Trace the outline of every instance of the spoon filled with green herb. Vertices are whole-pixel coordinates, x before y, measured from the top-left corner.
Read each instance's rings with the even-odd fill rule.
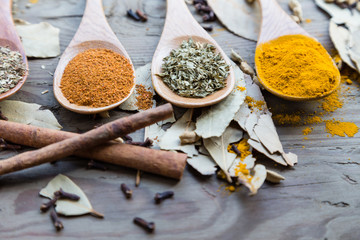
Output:
[[[28,68],[28,64],[24,49],[15,29],[13,21],[11,12],[12,2],[11,0],[0,0],[0,100],[3,100],[8,97],[12,95],[18,91],[26,81],[28,73],[27,68]]]
[[[167,14],[164,29],[156,50],[153,57],[151,69],[153,85],[157,93],[166,100],[177,106],[191,108],[197,108],[212,105],[219,102],[229,95],[234,87],[235,81],[233,70],[229,59],[216,42],[197,22],[193,17],[183,0],[167,0]]]

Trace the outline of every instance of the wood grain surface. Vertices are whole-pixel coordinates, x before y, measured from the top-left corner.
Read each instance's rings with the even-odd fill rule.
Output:
[[[140,187],[134,188],[136,171],[109,165],[109,171],[86,170],[86,161],[73,157],[52,165],[48,164],[0,177],[0,239],[77,239],[81,238],[94,239],[284,239],[360,239],[360,197],[359,186],[360,178],[359,133],[352,138],[328,137],[322,123],[315,126],[308,140],[303,140],[302,131],[304,127],[282,126],[277,127],[284,149],[299,154],[299,163],[293,168],[282,168],[267,160],[260,161],[270,169],[278,171],[287,178],[279,185],[265,183],[256,196],[249,197],[246,189],[241,187],[238,191],[230,195],[221,188],[223,182],[214,177],[201,177],[190,166],[185,170],[183,178],[180,182],[150,174],[143,174]],[[108,22],[126,49],[136,67],[142,66],[151,61],[162,31],[165,19],[166,5],[164,0],[135,1],[131,0],[104,0],[104,7]],[[54,97],[52,87],[53,81],[52,76],[59,59],[30,59],[30,75],[25,85],[11,99],[40,104],[54,112],[66,131],[82,132],[90,129],[94,126],[133,113],[116,110],[110,111],[111,119],[102,119],[74,113],[61,107]],[[89,216],[62,218],[65,229],[57,233],[52,225],[48,214],[41,214],[39,208],[43,200],[37,193],[58,173],[66,174],[85,191],[95,209],[105,215],[104,220]],[[85,0],[41,0],[30,8],[26,8],[27,0],[18,0],[19,12],[14,16],[35,23],[46,21],[61,29],[60,38],[62,52],[68,45],[80,23],[85,5]],[[333,48],[328,33],[329,17],[314,5],[313,0],[303,0],[304,18],[310,18],[312,22],[303,24],[304,29],[316,37],[332,54]],[[239,53],[253,66],[256,43],[233,35],[216,22],[211,36],[217,41],[227,55],[232,48]],[[331,117],[360,124],[357,114],[360,110],[358,85],[355,81],[350,92],[344,93],[345,101],[343,108],[337,110]],[[301,109],[312,112],[312,104],[287,102],[266,93],[265,97],[273,113],[295,111]],[[126,9],[141,7],[149,16],[148,23],[136,22],[126,16]],[[135,216],[156,222],[155,234],[148,234],[131,222]],[[175,196],[159,205],[152,203],[156,191],[175,190]],[[119,188],[123,181],[133,188],[133,199],[126,200]],[[1,159],[16,155],[16,151],[1,151]],[[142,130],[132,134],[135,140],[143,140]],[[288,12],[287,0],[280,0],[281,7]],[[49,90],[48,94],[40,95],[43,90]],[[199,21],[201,16],[194,14]]]

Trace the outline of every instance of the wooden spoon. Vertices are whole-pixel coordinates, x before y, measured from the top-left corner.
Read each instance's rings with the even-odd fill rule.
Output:
[[[27,69],[28,69],[28,63],[25,52],[22,45],[21,41],[15,29],[12,16],[12,0],[0,0],[0,46],[9,48],[13,51],[18,51],[22,55],[22,59]],[[28,71],[27,70],[22,80],[19,81],[15,87],[4,93],[0,94],[0,101],[12,95],[18,91],[22,87],[26,80],[28,75]]]
[[[130,62],[135,74],[135,71],[131,61],[125,49],[115,35],[108,24],[102,8],[102,0],[87,0],[86,7],[81,23],[75,35],[69,45],[65,50],[59,62],[54,75],[54,94],[59,103],[64,107],[75,112],[85,114],[93,114],[106,111],[116,107],[125,101],[131,94],[135,87],[135,83],[128,96],[120,101],[108,106],[95,108],[86,106],[82,106],[70,103],[64,96],[60,88],[61,80],[64,71],[67,65],[76,55],[89,49],[100,48],[108,49],[120,54],[127,58]]]
[[[262,14],[262,18],[261,29],[258,40],[257,45],[258,46],[269,41],[285,35],[293,35],[298,34],[313,38],[317,41],[318,40],[314,38],[295,22],[291,18],[279,5],[275,0],[259,0],[261,8]],[[330,94],[337,89],[340,84],[340,73],[337,79],[337,81],[332,90],[323,95],[314,97],[303,97],[291,96],[283,94],[274,89],[269,86],[259,77],[259,80],[266,90],[277,96],[287,100],[296,101],[301,101],[312,100],[324,97]],[[332,61],[330,56],[328,53],[329,60]],[[334,65],[336,67],[335,62]]]
[[[163,32],[152,60],[151,72],[152,76],[153,85],[157,93],[167,101],[179,107],[194,108],[208,106],[219,102],[229,95],[234,87],[235,81],[234,73],[232,67],[230,69],[230,73],[226,81],[226,87],[225,87],[206,97],[202,98],[192,98],[182,97],[173,92],[162,80],[161,78],[156,75],[162,72],[162,68],[163,58],[169,55],[171,50],[179,48],[182,42],[191,38],[196,42],[209,43],[216,47],[216,51],[220,53],[226,62],[231,66],[230,60],[215,41],[197,22],[193,17],[186,5],[184,0],[167,0],[167,14],[164,27]]]

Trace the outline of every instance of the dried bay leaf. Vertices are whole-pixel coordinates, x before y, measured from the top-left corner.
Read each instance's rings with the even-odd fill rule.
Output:
[[[20,37],[25,50],[27,56],[29,57],[44,58],[55,57],[60,55],[60,44],[59,35],[60,29],[54,27],[50,24],[46,22],[42,22],[37,24],[31,24],[27,22],[18,19],[15,23],[16,30]]]
[[[348,8],[341,8],[335,4],[331,4],[327,3],[323,0],[315,0],[316,5],[318,6],[326,12],[331,16],[333,21],[337,24],[343,24],[350,21],[359,22],[360,22],[360,14],[356,10],[352,11]]]
[[[286,154],[279,139],[275,126],[272,120],[271,115],[266,105],[264,98],[258,85],[254,83],[249,75],[245,75],[245,80],[247,92],[246,94],[255,101],[263,101],[264,105],[260,109],[255,107],[251,110],[248,104],[243,104],[235,115],[234,120],[238,123],[241,128],[247,132],[250,138],[248,142],[252,147],[266,156],[278,163],[285,166],[288,164],[292,166],[297,162],[297,155],[290,153]]]
[[[350,57],[355,64],[358,71],[359,73],[360,71],[360,22],[356,23],[358,24],[348,24],[349,26],[350,31],[349,48],[350,46],[349,53]]]
[[[346,28],[343,26],[339,26],[332,20],[331,19],[329,27],[329,31],[331,39],[341,58],[347,65],[354,69],[356,69],[355,63],[353,61],[350,57],[350,50],[348,45],[350,36],[350,31]]]
[[[155,92],[153,88],[151,77],[151,63],[149,63],[145,65],[136,69],[135,72],[136,85],[143,85],[147,91],[150,91],[155,96]],[[128,111],[136,111],[140,109],[136,106],[137,101],[136,97],[138,96],[138,93],[136,89],[134,91],[126,101],[119,106],[120,109]],[[155,100],[152,100],[153,104],[154,108],[156,104]]]
[[[190,120],[191,122],[192,110],[190,109],[166,131],[160,140],[159,145],[161,149],[170,150],[178,150],[188,154],[189,157],[191,157],[198,154],[197,150],[195,149],[195,145],[181,145],[180,139],[180,135],[182,135],[185,130],[191,131],[195,130],[195,124],[192,122],[189,123]]]
[[[226,129],[222,136],[203,139],[204,146],[214,160],[227,176],[229,181],[231,181],[228,171],[230,167],[233,163],[236,157],[236,154],[228,152],[227,148],[230,143],[238,142],[242,138],[243,134],[242,130],[231,125],[226,128]]]
[[[165,132],[158,123],[156,123],[146,127],[145,130],[144,135],[144,139],[148,138],[153,141],[153,144],[151,148],[156,149],[160,149],[159,142],[161,138],[162,138],[165,133]]]
[[[42,189],[39,193],[41,196],[46,197],[51,199],[54,197],[53,193],[61,188],[66,192],[72,193],[77,195],[81,198],[77,201],[62,199],[57,200],[55,209],[57,213],[67,216],[75,216],[87,214],[89,213],[97,217],[103,217],[103,215],[97,212],[93,209],[91,204],[84,192],[71,180],[65,175],[59,174],[48,183],[46,187]]]
[[[216,165],[217,165],[210,156],[201,154],[199,154],[197,155],[187,159],[187,163],[193,167],[193,168],[201,174],[204,175],[213,175],[216,171]]]
[[[236,173],[235,169],[238,168],[239,164],[246,164],[246,169],[250,170],[254,167],[256,159],[254,158],[252,154],[250,154],[242,160],[241,159],[240,157],[237,157],[233,163],[229,170],[230,176],[234,177],[236,176],[235,171]]]
[[[19,101],[9,100],[4,101],[0,102],[0,109],[3,115],[7,117],[9,121],[26,124],[41,127],[59,130],[62,128],[53,114],[50,110],[40,110],[41,105],[36,104],[32,103],[27,103]]]
[[[251,40],[256,41],[260,30],[261,18],[261,13],[259,4],[257,1],[251,4],[244,0],[208,0],[207,2],[211,7],[222,24],[232,32],[241,37]]]
[[[225,99],[219,103],[208,108],[203,110],[203,112],[196,122],[196,128],[195,133],[203,138],[220,137],[224,132],[226,128],[230,123],[233,119],[236,113],[239,109],[241,105],[244,101],[246,94],[246,90],[241,91],[238,87],[245,87],[244,75],[238,66],[232,62],[232,66],[234,70],[235,78],[235,86],[231,94]]]
[[[267,172],[266,181],[268,181],[272,183],[280,183],[280,181],[285,180],[285,177],[284,177],[278,173],[274,171],[266,169],[268,170],[266,170]]]

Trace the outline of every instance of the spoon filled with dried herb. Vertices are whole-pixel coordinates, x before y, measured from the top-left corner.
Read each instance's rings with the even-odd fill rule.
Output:
[[[316,39],[312,37],[302,28],[290,18],[275,0],[259,0],[262,11],[262,18],[261,31],[258,40],[255,56],[255,64],[259,80],[266,90],[277,96],[288,100],[297,101],[313,100],[324,97],[332,93],[340,85],[340,74],[336,66],[331,57],[322,45]]]
[[[13,22],[11,9],[12,5],[12,1],[8,0],[0,0],[0,101],[12,95],[18,91],[26,81],[28,74],[28,64],[26,56],[20,39],[15,29]]]
[[[75,35],[69,45],[64,52],[59,62],[54,75],[54,94],[59,103],[64,107],[72,111],[85,114],[93,114],[106,111],[116,107],[126,100],[131,94],[135,87],[135,79],[134,68],[130,59],[125,49],[115,35],[106,20],[103,10],[101,0],[87,0],[85,11],[80,25]]]
[[[233,70],[229,59],[216,42],[197,22],[191,14],[183,0],[167,0],[167,14],[164,29],[156,50],[153,57],[151,69],[153,84],[156,92],[162,97],[173,104],[181,107],[194,108],[208,106],[217,103],[222,100],[230,94],[234,87],[235,81]]]

